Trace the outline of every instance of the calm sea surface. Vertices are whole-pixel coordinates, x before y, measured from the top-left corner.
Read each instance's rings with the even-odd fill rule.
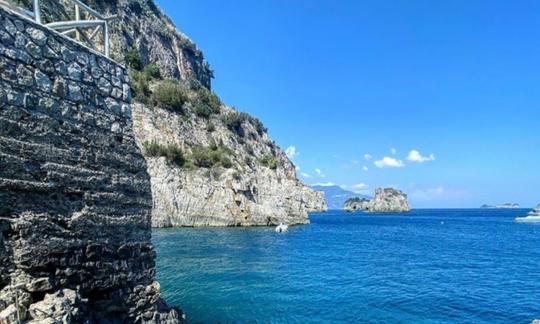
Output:
[[[154,230],[153,237],[158,256],[157,261],[158,276],[164,296],[170,304],[179,305],[186,312],[190,323],[351,323],[358,322],[381,323],[528,323],[535,318],[540,318],[540,225],[514,223],[515,216],[526,214],[527,210],[478,210],[416,210],[406,215],[382,215],[348,214],[339,211],[311,215],[312,225],[294,227],[286,234],[277,234],[270,228],[182,229]]]

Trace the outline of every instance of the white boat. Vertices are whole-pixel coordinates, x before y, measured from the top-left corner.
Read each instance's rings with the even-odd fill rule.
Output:
[[[275,229],[276,232],[278,233],[287,232],[288,230],[288,225],[284,224],[285,223],[280,223]]]
[[[540,222],[540,203],[537,207],[530,212],[529,212],[527,216],[523,217],[519,217],[514,220],[517,222]]]

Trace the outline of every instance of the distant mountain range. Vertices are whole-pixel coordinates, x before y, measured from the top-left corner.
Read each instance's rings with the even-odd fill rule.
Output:
[[[356,197],[360,198],[373,199],[369,196],[355,193],[344,189],[339,186],[333,185],[331,186],[315,185],[310,187],[317,191],[322,191],[324,192],[328,207],[329,210],[336,209],[343,209],[344,203],[350,198]]]

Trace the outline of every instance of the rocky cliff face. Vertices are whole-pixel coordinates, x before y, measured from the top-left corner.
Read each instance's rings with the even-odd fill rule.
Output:
[[[34,323],[133,322],[148,323],[165,322],[176,323],[181,321],[178,312],[167,307],[160,297],[159,285],[155,280],[155,253],[150,240],[151,187],[145,161],[136,143],[132,129],[128,73],[120,66],[62,36],[14,14],[0,7],[0,311],[0,322],[30,321]]]
[[[202,53],[191,40],[177,30],[168,17],[163,14],[151,0],[89,0],[88,3],[102,13],[120,16],[112,25],[112,56],[131,66],[134,77],[135,99],[140,103],[134,107],[134,133],[146,159],[151,180],[153,195],[153,208],[152,222],[154,226],[242,226],[269,225],[285,222],[291,224],[304,224],[309,222],[307,211],[326,210],[326,204],[322,195],[313,191],[301,183],[296,176],[295,168],[284,153],[269,137],[263,125],[256,119],[246,114],[239,114],[232,108],[225,106],[218,97],[208,91],[213,73],[204,59]],[[72,5],[66,5],[61,1],[43,0],[48,3],[44,17],[73,17]],[[181,151],[183,163],[171,163],[171,155]],[[171,87],[170,78],[181,81]],[[164,91],[179,88],[174,93]],[[161,87],[168,82],[169,87]]]
[[[186,36],[177,30],[169,18],[150,0],[88,0],[87,3],[106,15],[118,15],[111,28],[112,56],[132,68],[137,105],[134,109],[134,129],[136,140],[141,147],[152,145],[163,154],[152,154],[152,150],[143,150],[151,178],[154,208],[152,220],[153,226],[242,226],[269,225],[285,222],[291,224],[302,224],[309,223],[307,212],[326,210],[325,198],[304,185],[297,179],[294,167],[282,150],[270,139],[263,125],[256,119],[246,114],[236,114],[233,108],[226,107],[215,94],[209,93],[213,73],[198,47]],[[169,98],[186,96],[186,101],[172,109],[166,109],[154,98],[162,94],[159,86],[171,79],[180,80],[181,93],[174,93]],[[62,1],[44,0],[46,4],[44,11],[45,19],[74,17],[73,6]],[[181,152],[187,163],[175,164],[164,158],[166,148]],[[220,152],[210,152],[210,148],[217,146]],[[224,162],[218,155],[226,155]]]
[[[278,148],[268,136],[264,128],[254,119],[246,117],[233,127],[228,126],[224,121],[230,113],[237,116],[235,111],[222,105],[218,112],[208,117],[200,117],[187,106],[182,114],[140,104],[134,106],[134,130],[140,145],[144,147],[151,143],[178,147],[184,154],[189,162],[182,166],[173,165],[164,157],[152,157],[146,148],[148,168],[151,177],[154,205],[152,221],[155,227],[181,226],[250,226],[278,224],[284,222],[291,224],[305,224],[309,222],[307,212],[316,209],[325,208],[323,197],[306,187],[296,179],[294,166],[282,150]],[[213,125],[213,129],[209,132],[208,125]]]
[[[84,2],[105,16],[117,15],[117,18],[111,21],[111,55],[113,59],[120,62],[124,61],[128,53],[136,55],[141,66],[145,66],[151,63],[157,64],[165,78],[173,78],[185,80],[196,79],[205,87],[210,88],[213,73],[208,64],[204,59],[203,54],[187,36],[178,31],[172,22],[155,4],[152,0],[85,0]],[[44,22],[49,22],[53,20],[72,20],[75,15],[73,3],[68,0],[42,0],[42,14]],[[30,7],[31,1],[27,0],[13,0],[22,6]],[[95,44],[99,47],[103,47],[101,43],[96,40]]]
[[[309,187],[304,187],[303,191],[304,193],[304,199],[307,211],[310,212],[324,212],[328,211],[328,206],[326,198],[324,192],[315,190]]]
[[[363,198],[349,198],[344,204],[343,208],[344,210],[349,212],[362,211],[367,211],[369,207],[371,200]]]
[[[406,194],[399,190],[391,188],[378,188],[375,193],[375,197],[371,200],[363,199],[350,199],[345,203],[344,208],[347,211],[363,211],[377,213],[394,213],[409,212],[410,208]]]
[[[375,197],[370,203],[367,210],[369,212],[394,212],[409,212],[410,208],[406,194],[399,190],[391,188],[378,188],[375,193]]]

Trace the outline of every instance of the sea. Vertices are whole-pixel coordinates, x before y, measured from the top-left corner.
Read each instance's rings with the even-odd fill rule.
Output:
[[[164,297],[169,304],[179,306],[186,314],[188,323],[519,323],[528,323],[540,317],[540,224],[515,223],[514,218],[528,213],[526,209],[418,209],[406,214],[370,214],[335,211],[310,215],[311,224],[293,227],[286,233],[276,233],[273,228],[182,228],[153,230],[153,239],[157,254],[157,275]]]

